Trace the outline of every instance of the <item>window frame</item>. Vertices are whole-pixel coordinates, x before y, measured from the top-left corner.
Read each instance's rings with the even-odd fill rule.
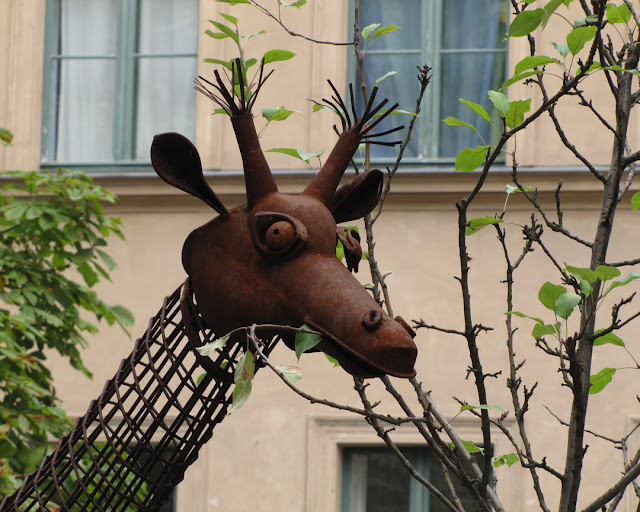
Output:
[[[442,26],[441,21],[443,13],[443,0],[421,0],[423,6],[420,26],[421,26],[423,45],[419,53],[412,50],[368,50],[369,55],[389,53],[417,54],[420,58],[418,63],[427,63],[431,68],[431,76],[436,77],[441,76],[441,58],[443,54],[466,54],[503,53],[505,57],[505,81],[508,77],[509,44],[505,43],[505,49],[471,48],[460,48],[452,49],[442,48]],[[446,157],[440,156],[439,146],[440,132],[444,115],[437,106],[442,91],[441,80],[433,79],[425,91],[421,107],[421,114],[414,126],[414,137],[419,134],[417,146],[419,156],[415,157],[403,156],[402,165],[419,166],[449,166],[455,163],[455,157]],[[349,52],[347,63],[347,83],[356,75],[356,62],[353,52]],[[354,0],[349,0],[348,27],[353,27],[355,22],[353,10]],[[388,158],[372,157],[371,164],[390,164]],[[399,106],[411,112],[415,107],[415,103]],[[509,0],[503,0],[507,5]],[[415,102],[415,98],[410,99]]]
[[[41,132],[41,150],[40,157],[41,167],[51,167],[82,168],[88,170],[93,174],[103,172],[110,174],[121,169],[128,175],[139,171],[143,174],[153,173],[150,159],[140,160],[135,158],[137,120],[138,62],[143,58],[195,58],[197,63],[199,49],[191,53],[147,53],[138,51],[140,8],[140,0],[117,0],[116,29],[117,29],[115,54],[81,56],[75,55],[63,55],[59,54],[60,26],[60,0],[46,0],[43,69],[43,84]],[[59,62],[66,60],[89,60],[103,59],[115,61],[114,84],[114,94],[113,113],[112,132],[113,138],[112,147],[113,161],[64,161],[56,158],[57,133]],[[197,111],[194,105],[194,127],[196,123]]]

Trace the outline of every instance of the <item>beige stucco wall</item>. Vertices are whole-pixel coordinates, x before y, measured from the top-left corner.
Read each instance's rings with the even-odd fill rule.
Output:
[[[338,448],[341,444],[378,443],[364,423],[325,407],[306,404],[265,369],[256,376],[253,394],[243,408],[217,427],[213,437],[179,489],[180,503],[188,510],[270,511],[282,506],[311,511],[339,510]],[[462,329],[459,287],[453,276],[458,276],[455,203],[469,187],[475,176],[441,174],[428,176],[398,175],[396,185],[377,227],[377,253],[384,272],[393,272],[388,281],[396,314],[455,329]],[[169,294],[185,277],[179,261],[182,242],[190,230],[211,218],[213,213],[197,201],[154,180],[112,180],[103,183],[120,194],[120,202],[109,211],[124,218],[128,242],[112,241],[111,252],[119,264],[112,283],[100,287],[105,300],[121,303],[135,312],[137,321],[132,333],[143,334],[148,318],[160,308],[162,296]],[[531,322],[520,318],[514,322],[520,329],[516,343],[517,359],[528,360],[521,373],[527,388],[539,382],[529,415],[531,440],[539,457],[547,456],[550,464],[561,469],[565,432],[544,406],[566,420],[571,397],[567,388],[561,388],[556,362],[541,353],[530,336]],[[470,238],[474,321],[496,329],[479,338],[486,371],[493,372],[506,369],[504,274],[502,254],[494,232],[490,228]],[[465,380],[468,358],[465,343],[455,336],[420,330],[416,341],[419,347],[418,374],[448,417],[454,417],[460,408],[453,397],[476,403],[472,382]],[[71,415],[82,414],[90,397],[96,396],[133,344],[120,331],[105,327],[86,353],[86,362],[96,375],[92,382],[60,365],[56,382]],[[589,428],[614,438],[621,437],[637,418],[634,403],[640,377],[629,371],[620,373],[606,391],[593,397]],[[318,354],[304,356],[299,364],[305,376],[300,385],[306,392],[357,406],[352,379]],[[551,319],[536,298],[539,287],[547,280],[559,283],[558,274],[538,248],[518,271],[515,308],[530,315]],[[597,190],[584,175],[574,175],[565,180],[566,223],[581,236],[591,237]],[[613,481],[620,470],[619,454],[605,443],[589,437],[584,496],[597,495],[607,481]],[[525,471],[505,467],[497,469],[498,487],[509,510],[538,509]],[[640,232],[635,213],[624,207],[619,214],[611,258],[617,260],[632,257]],[[502,209],[508,175],[495,174],[471,212],[476,216],[490,215]],[[518,254],[522,236],[518,225],[528,221],[531,208],[514,195],[507,214],[510,248]],[[588,253],[549,233],[546,239],[560,261],[586,266]],[[538,184],[544,204],[552,204],[556,175],[542,172],[523,175],[526,184]],[[213,179],[209,183],[233,205],[243,192],[239,178]],[[595,356],[594,368],[629,365],[622,350],[603,347]],[[491,404],[510,409],[505,373],[489,383]],[[477,425],[468,415],[455,420],[465,438],[479,440]],[[278,180],[283,191],[300,190],[309,179],[307,175]],[[279,364],[296,364],[294,355],[283,345],[273,353],[272,360]],[[380,409],[395,411],[377,382],[372,382],[371,396],[385,400]],[[498,454],[513,451],[504,437],[497,433],[495,441]],[[409,429],[398,432],[400,442],[417,443],[419,437]],[[631,347],[638,329],[628,328],[621,335]],[[547,490],[558,491],[557,481],[543,477]],[[410,398],[413,394],[406,383],[394,378]],[[358,277],[369,282],[366,265]]]
[[[365,424],[329,409],[305,403],[264,370],[256,378],[253,395],[242,409],[222,423],[179,489],[180,510],[208,511],[338,510],[340,444],[378,443]],[[393,190],[376,228],[378,258],[384,272],[393,272],[388,281],[396,314],[455,329],[462,329],[457,262],[455,201],[473,186],[475,174],[398,173]],[[101,179],[97,181],[119,195],[119,202],[107,210],[122,217],[128,242],[113,240],[109,248],[118,265],[111,282],[99,286],[103,299],[130,307],[136,317],[133,337],[143,334],[149,319],[185,276],[180,264],[180,250],[187,233],[213,216],[207,207],[153,177]],[[325,78],[345,82],[346,52],[336,47],[312,45],[300,39],[293,40],[271,22],[241,14],[242,8],[202,1],[202,31],[221,8],[247,21],[242,30],[249,33],[266,25],[271,38],[263,43],[270,48],[295,48],[299,58],[282,64],[263,92],[262,105],[284,104],[303,113],[265,132],[263,147],[290,146],[310,151],[333,146],[332,119],[311,113],[307,98],[321,98],[326,92]],[[43,0],[0,1],[0,41],[0,84],[0,125],[13,129],[16,139],[13,148],[0,148],[0,169],[37,168],[39,160]],[[570,392],[561,386],[556,363],[534,347],[528,320],[515,320],[520,329],[516,346],[518,358],[528,360],[521,373],[526,385],[539,384],[531,406],[529,431],[537,458],[547,455],[549,464],[561,468],[565,431],[544,407],[567,419]],[[490,228],[469,239],[472,262],[472,294],[475,321],[495,329],[479,338],[487,372],[505,370],[504,293],[504,267],[501,250]],[[460,409],[453,396],[475,403],[472,382],[465,380],[468,357],[464,344],[454,336],[421,330],[416,339],[419,348],[418,375],[450,418]],[[134,344],[117,329],[104,326],[85,353],[85,362],[95,375],[93,382],[56,360],[56,385],[71,415],[82,415],[90,399],[95,398]],[[606,391],[593,397],[589,427],[613,438],[620,437],[638,417],[634,404],[639,382],[634,371],[621,372]],[[232,131],[225,117],[210,115],[212,103],[199,96],[196,141],[207,169],[238,169],[240,162]],[[567,225],[586,238],[593,235],[599,188],[587,174],[573,173],[565,177],[563,191]],[[301,361],[303,390],[342,402],[358,404],[351,378],[341,370],[332,368],[322,355],[307,355]],[[557,143],[546,118],[518,138],[519,165],[574,165],[573,157]],[[537,248],[517,274],[516,310],[548,318],[536,299],[538,289],[547,279],[559,283],[558,274]],[[324,39],[343,40],[347,31],[344,1],[310,2],[295,29]],[[590,436],[584,497],[595,496],[620,473],[619,453]],[[558,110],[569,131],[604,165],[611,142],[583,110],[574,105]],[[538,509],[526,472],[515,467],[497,469],[498,488],[510,511]],[[611,258],[616,261],[636,257],[640,229],[637,214],[624,205],[618,216]],[[473,207],[474,216],[492,215],[502,210],[508,174],[495,173]],[[516,254],[522,241],[518,225],[528,221],[531,208],[514,194],[507,215],[510,246]],[[241,202],[244,193],[241,176],[213,176],[209,183],[229,206]],[[523,184],[540,187],[542,202],[551,206],[559,174],[542,171],[523,175]],[[588,253],[549,232],[549,246],[560,252],[557,260],[586,267]],[[629,365],[621,350],[605,347],[596,354],[594,368]],[[504,373],[489,384],[492,404],[510,408]],[[277,178],[282,191],[299,192],[310,179],[308,171]],[[221,48],[205,35],[200,40],[200,56],[230,57],[231,48]],[[465,439],[480,440],[475,422],[464,415],[455,421]],[[512,41],[509,52],[512,63],[527,54],[524,40]],[[274,168],[296,168],[298,161],[270,154],[269,161]],[[282,345],[271,358],[278,363],[295,363],[295,357]],[[420,441],[414,431],[399,429],[397,438],[406,444]],[[503,436],[496,435],[496,451],[504,454],[513,451]],[[531,95],[531,86],[513,86],[512,99]],[[553,26],[541,35],[540,46],[554,39]],[[638,330],[630,327],[621,335],[631,345]],[[543,475],[544,486],[557,493],[557,482]],[[378,383],[372,382],[372,397],[385,397]],[[359,278],[369,282],[365,265]],[[396,383],[411,396],[405,381]],[[598,98],[601,83],[590,91]],[[203,64],[200,73],[211,73]]]

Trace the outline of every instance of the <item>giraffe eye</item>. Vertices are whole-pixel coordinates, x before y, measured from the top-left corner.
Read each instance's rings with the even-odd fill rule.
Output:
[[[277,221],[267,229],[265,237],[265,245],[270,251],[277,252],[284,250],[296,240],[296,231],[294,225],[286,221]]]
[[[285,214],[268,212],[260,212],[255,215],[252,225],[252,236],[256,247],[259,253],[268,258],[280,257],[284,259],[289,259],[293,257],[304,244],[307,238],[307,233],[303,224],[299,221]]]

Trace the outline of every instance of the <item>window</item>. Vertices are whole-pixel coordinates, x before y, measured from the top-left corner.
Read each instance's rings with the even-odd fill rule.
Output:
[[[426,489],[413,479],[394,454],[387,447],[358,447],[356,448],[344,448],[342,452],[342,487],[341,512],[446,512],[446,508],[438,499],[433,497]],[[439,464],[435,458],[431,456],[428,449],[424,447],[401,448],[405,455],[419,472],[447,496],[449,495],[446,484],[443,479]],[[456,485],[457,492],[466,510],[474,510],[474,501],[467,491],[459,485]]]
[[[44,164],[79,164],[126,165],[149,162],[149,148],[154,134],[166,131],[178,131],[193,139],[195,128],[195,92],[192,87],[192,79],[197,75],[198,0],[47,0],[47,14],[44,72],[42,159]]]
[[[381,96],[400,103],[400,109],[413,111],[418,89],[416,66],[425,64],[433,68],[433,78],[423,101],[421,117],[416,124],[410,145],[405,152],[405,162],[451,163],[458,152],[466,146],[475,147],[483,142],[470,130],[445,125],[441,119],[453,116],[475,125],[486,143],[495,142],[495,132],[473,112],[458,101],[459,97],[482,105],[491,113],[486,91],[492,89],[497,90],[506,78],[506,49],[505,36],[509,3],[505,0],[360,0],[360,28],[376,23],[394,24],[403,28],[375,40],[364,59],[369,91],[377,79],[390,71],[397,71],[396,75],[388,77],[381,85]],[[397,149],[381,146],[372,146],[373,161],[387,161],[395,158]],[[392,116],[385,128],[401,124],[408,125],[408,116]],[[352,81],[359,84],[358,73],[353,65]]]

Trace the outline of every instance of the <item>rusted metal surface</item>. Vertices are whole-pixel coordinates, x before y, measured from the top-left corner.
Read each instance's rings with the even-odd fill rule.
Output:
[[[373,209],[379,198],[384,175],[378,170],[366,171],[339,188],[340,180],[361,140],[390,145],[376,138],[394,131],[370,134],[385,114],[375,118],[387,101],[375,105],[375,89],[362,117],[357,117],[351,88],[351,113],[331,83],[334,95],[324,103],[340,113],[342,129],[338,141],[319,173],[299,196],[280,194],[259,143],[250,108],[265,80],[261,73],[252,96],[245,93],[240,72],[240,98],[226,89],[218,74],[210,92],[200,81],[198,87],[229,113],[243,160],[248,202],[229,211],[205,182],[197,149],[186,138],[173,132],[155,137],[151,152],[153,167],[165,181],[203,200],[220,215],[191,233],[183,246],[182,262],[190,278],[165,301],[162,308],[99,396],[33,475],[28,476],[18,491],[0,503],[0,512],[119,511],[156,511],[165,503],[204,443],[211,437],[213,429],[227,414],[236,364],[247,346],[245,337],[232,338],[209,357],[201,357],[195,348],[233,330],[255,324],[299,326],[306,324],[323,334],[324,340],[316,347],[337,359],[345,370],[361,378],[388,374],[400,377],[413,377],[416,352],[412,330],[399,316],[393,321],[349,272],[357,269],[362,252],[357,231],[337,227],[336,223],[358,219]],[[268,355],[279,338],[277,331],[260,331],[264,354]],[[343,243],[348,269],[335,256],[337,239]],[[293,339],[283,336],[289,347]]]
[[[357,235],[337,227],[336,223],[354,220],[363,216],[374,208],[380,196],[383,176],[379,170],[368,170],[339,188],[340,181],[360,143],[365,140],[376,144],[395,145],[378,139],[396,130],[373,134],[372,130],[385,118],[386,99],[376,104],[375,88],[362,116],[356,114],[353,88],[350,88],[350,109],[330,82],[333,96],[322,101],[340,115],[341,128],[336,144],[320,171],[299,196],[280,193],[261,148],[250,108],[258,95],[244,95],[242,67],[237,62],[238,95],[230,93],[217,72],[214,83],[200,78],[197,88],[229,114],[243,161],[247,196],[247,202],[227,211],[202,178],[202,170],[197,150],[186,138],[174,133],[161,134],[154,139],[151,154],[155,171],[169,183],[206,200],[220,215],[191,233],[183,247],[183,266],[191,278],[202,314],[209,326],[218,332],[227,332],[253,324],[276,324],[297,327],[306,324],[323,333],[324,341],[317,347],[338,360],[344,369],[356,376],[369,377],[387,374],[400,377],[413,377],[417,352],[409,325],[390,318],[348,270],[357,269],[361,251]],[[348,269],[335,256],[337,237],[345,245]],[[266,79],[261,76],[256,87],[258,91]]]
[[[187,283],[167,298],[158,314],[152,319],[144,336],[137,340],[130,356],[122,361],[115,376],[107,382],[100,397],[91,403],[86,414],[77,421],[72,431],[60,440],[54,452],[45,458],[38,470],[26,478],[21,488],[0,504],[1,512],[118,511],[156,511],[167,501],[173,489],[183,478],[185,470],[196,460],[200,447],[211,437],[213,429],[226,415],[231,398],[235,365],[247,344],[231,341],[213,354],[213,358],[202,358],[193,348],[213,340],[216,336],[208,329],[193,303]],[[267,339],[265,349],[269,353],[278,339]]]

